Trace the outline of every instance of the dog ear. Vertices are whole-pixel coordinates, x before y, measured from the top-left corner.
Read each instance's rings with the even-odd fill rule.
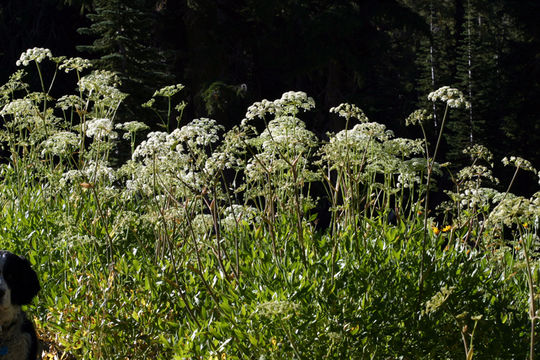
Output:
[[[29,261],[16,255],[8,256],[6,263],[6,270],[4,274],[11,290],[12,303],[19,305],[25,305],[30,303],[37,294],[41,288],[39,282],[36,272],[33,270]]]

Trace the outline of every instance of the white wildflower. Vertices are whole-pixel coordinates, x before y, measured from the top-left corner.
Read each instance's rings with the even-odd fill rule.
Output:
[[[152,157],[156,154],[167,153],[171,149],[167,149],[165,144],[167,143],[167,132],[150,132],[147,136],[147,140],[143,141],[137,147],[134,152],[132,156],[133,160],[150,157]]]
[[[178,84],[174,85],[166,86],[156,91],[153,95],[153,97],[161,96],[164,97],[171,97],[183,89],[184,89],[184,85],[180,84]]]
[[[63,60],[62,64],[59,67],[60,70],[64,70],[67,74],[68,73],[73,70],[80,72],[92,66],[91,62],[89,60],[78,57],[74,57],[76,58],[70,58]]]
[[[259,140],[262,144],[262,149],[265,151],[274,151],[276,147],[281,149],[283,151],[292,151],[295,153],[299,153],[306,152],[317,145],[315,134],[305,128],[304,122],[297,118],[290,116],[281,116],[269,122],[267,128],[263,131],[259,137]]]
[[[126,132],[123,136],[124,139],[130,139],[131,135],[140,131],[146,130],[150,128],[147,125],[142,122],[136,121],[131,121],[124,123],[118,124],[115,126],[117,130],[118,129],[126,131]]]
[[[56,105],[57,108],[60,108],[65,111],[71,108],[79,109],[83,109],[85,105],[83,100],[78,96],[74,95],[64,95],[57,100]]]
[[[353,104],[343,103],[338,106],[331,108],[330,111],[331,113],[335,113],[342,117],[347,118],[355,118],[362,122],[367,122],[368,118],[367,117],[362,110]]]
[[[214,220],[211,214],[197,214],[191,222],[191,229],[196,239],[200,239],[206,237],[209,233],[213,231],[214,225]]]
[[[472,180],[479,183],[482,179],[486,179],[494,183],[498,183],[498,179],[493,176],[491,170],[485,166],[481,165],[473,165],[464,168],[460,170],[457,176],[459,180],[465,181]]]
[[[82,182],[89,182],[93,184],[97,183],[112,184],[116,179],[116,175],[114,169],[111,168],[108,163],[101,161],[96,162],[92,160],[87,163],[81,170],[70,170],[63,174],[62,178],[60,181],[61,186],[65,186],[68,184],[79,184]]]
[[[470,103],[466,101],[464,96],[462,92],[456,88],[452,88],[448,86],[443,86],[437,90],[432,92],[428,96],[428,100],[435,102],[435,101],[439,100],[443,102],[447,103],[448,107],[457,108],[461,107],[470,108]]]
[[[227,207],[223,212],[223,217],[222,224],[226,229],[230,230],[234,229],[236,225],[244,223],[248,224],[255,223],[259,223],[260,219],[257,215],[259,211],[255,208],[250,206],[234,204]]]
[[[117,133],[113,131],[113,124],[111,120],[106,118],[99,118],[90,120],[85,123],[86,127],[86,131],[85,132],[87,137],[92,137],[98,140],[101,140],[106,137],[113,139],[117,138]]]
[[[33,48],[29,49],[22,53],[19,59],[16,63],[17,66],[27,66],[31,61],[35,61],[37,64],[41,62],[46,58],[52,59],[52,53],[49,49],[43,48]]]
[[[488,149],[484,146],[479,144],[475,144],[471,146],[469,146],[463,150],[463,153],[466,154],[470,155],[472,161],[473,160],[474,161],[478,159],[482,159],[488,162],[488,163],[492,161],[493,157],[493,153]]]
[[[511,165],[517,168],[522,169],[526,171],[530,171],[536,174],[537,170],[532,166],[531,162],[527,160],[520,157],[513,156],[509,157],[511,158],[505,157],[502,159],[502,163],[506,166]]]
[[[384,142],[383,146],[387,153],[393,154],[399,156],[408,157],[414,154],[423,154],[425,150],[423,145],[424,141],[420,139],[415,140],[404,138],[395,138]]]
[[[29,115],[37,114],[38,110],[30,99],[15,99],[9,103],[4,106],[0,113],[3,116],[8,114],[16,116]]]
[[[420,124],[420,125],[424,123],[426,121],[432,118],[432,115],[428,113],[428,111],[424,109],[419,109],[421,110],[416,110],[407,117],[406,122],[406,126]]]
[[[536,194],[530,199],[529,199],[509,193],[499,195],[500,201],[492,212],[489,217],[489,221],[494,224],[501,223],[510,226],[514,223],[520,224],[527,223],[534,223],[540,216],[540,208]]]
[[[251,106],[249,106],[245,115],[245,119],[242,122],[243,127],[248,120],[256,118],[264,118],[266,114],[275,114],[276,110],[276,107],[274,103],[264,99],[262,101],[253,103]]]
[[[265,99],[260,102],[256,102],[248,108],[245,117],[242,121],[242,126],[247,125],[248,121],[257,118],[264,118],[266,114],[274,114],[278,117],[281,116],[292,115],[294,116],[301,110],[307,111],[312,109],[316,106],[313,98],[307,96],[305,92],[298,92],[290,91],[283,94],[282,97],[271,102]]]
[[[78,82],[79,89],[82,91],[94,92],[98,92],[102,89],[106,89],[109,87],[114,87],[120,84],[118,76],[114,73],[109,71],[102,70],[94,71],[88,75],[81,78]]]
[[[216,120],[205,118],[198,119],[195,119],[189,123],[183,126],[179,129],[175,129],[169,136],[173,143],[177,141],[179,143],[186,143],[189,148],[200,147],[205,147],[217,142],[219,139],[219,132],[224,130],[223,126],[218,124]]]
[[[62,131],[52,135],[42,143],[42,150],[41,155],[42,157],[49,154],[60,156],[65,156],[69,155],[71,151],[79,145],[79,137],[74,133],[67,131]]]
[[[274,103],[278,111],[278,115],[295,115],[299,109],[306,111],[313,109],[315,105],[313,98],[307,96],[306,92],[298,91],[290,91],[283,94],[281,98],[274,101]]]

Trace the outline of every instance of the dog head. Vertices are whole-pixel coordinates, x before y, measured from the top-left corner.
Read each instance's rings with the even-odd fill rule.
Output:
[[[0,251],[0,312],[8,310],[13,307],[29,304],[36,295],[40,289],[40,285],[37,275],[31,266],[29,261],[7,251]]]

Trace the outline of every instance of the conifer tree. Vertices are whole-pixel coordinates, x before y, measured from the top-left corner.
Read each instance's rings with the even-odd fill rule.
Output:
[[[418,107],[429,109],[433,118],[432,124],[427,124],[428,135],[430,143],[434,143],[440,128],[444,108],[433,102],[427,101],[427,94],[445,85],[452,85],[454,76],[456,63],[453,56],[455,44],[455,39],[452,35],[454,31],[454,21],[455,5],[453,1],[443,0],[444,1],[423,0],[421,1],[404,1],[407,6],[424,18],[427,30],[423,37],[419,37],[416,62],[418,69],[417,81]],[[447,147],[443,145],[442,151],[444,157]]]
[[[466,0],[465,5],[465,20],[463,25],[461,41],[458,51],[458,62],[456,86],[463,90],[471,101],[471,108],[460,114],[460,121],[449,124],[449,136],[456,145],[451,154],[454,160],[462,156],[461,152],[464,147],[476,143],[485,145],[497,152],[501,147],[501,142],[505,140],[501,128],[503,119],[502,114],[508,111],[502,97],[501,89],[505,81],[500,60],[501,56],[504,51],[506,41],[502,35],[512,31],[508,18],[504,14],[503,1]]]
[[[126,101],[128,113],[137,113],[140,108],[140,104],[148,100],[155,90],[172,81],[171,76],[168,71],[167,53],[153,45],[152,36],[156,23],[158,14],[152,8],[152,1],[138,0],[94,0],[94,12],[87,15],[92,23],[89,28],[81,28],[77,30],[82,34],[96,38],[91,45],[82,45],[77,47],[78,50],[88,52],[98,56],[94,61],[97,68],[112,71],[118,74],[122,82],[122,90],[130,95]]]

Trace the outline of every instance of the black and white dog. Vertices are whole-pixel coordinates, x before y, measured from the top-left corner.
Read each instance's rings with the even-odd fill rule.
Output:
[[[0,251],[0,360],[35,360],[41,358],[41,354],[37,354],[39,346],[34,326],[21,309],[22,305],[30,304],[32,300],[37,294],[40,289],[40,285],[37,275],[31,266],[29,261],[7,251]]]

